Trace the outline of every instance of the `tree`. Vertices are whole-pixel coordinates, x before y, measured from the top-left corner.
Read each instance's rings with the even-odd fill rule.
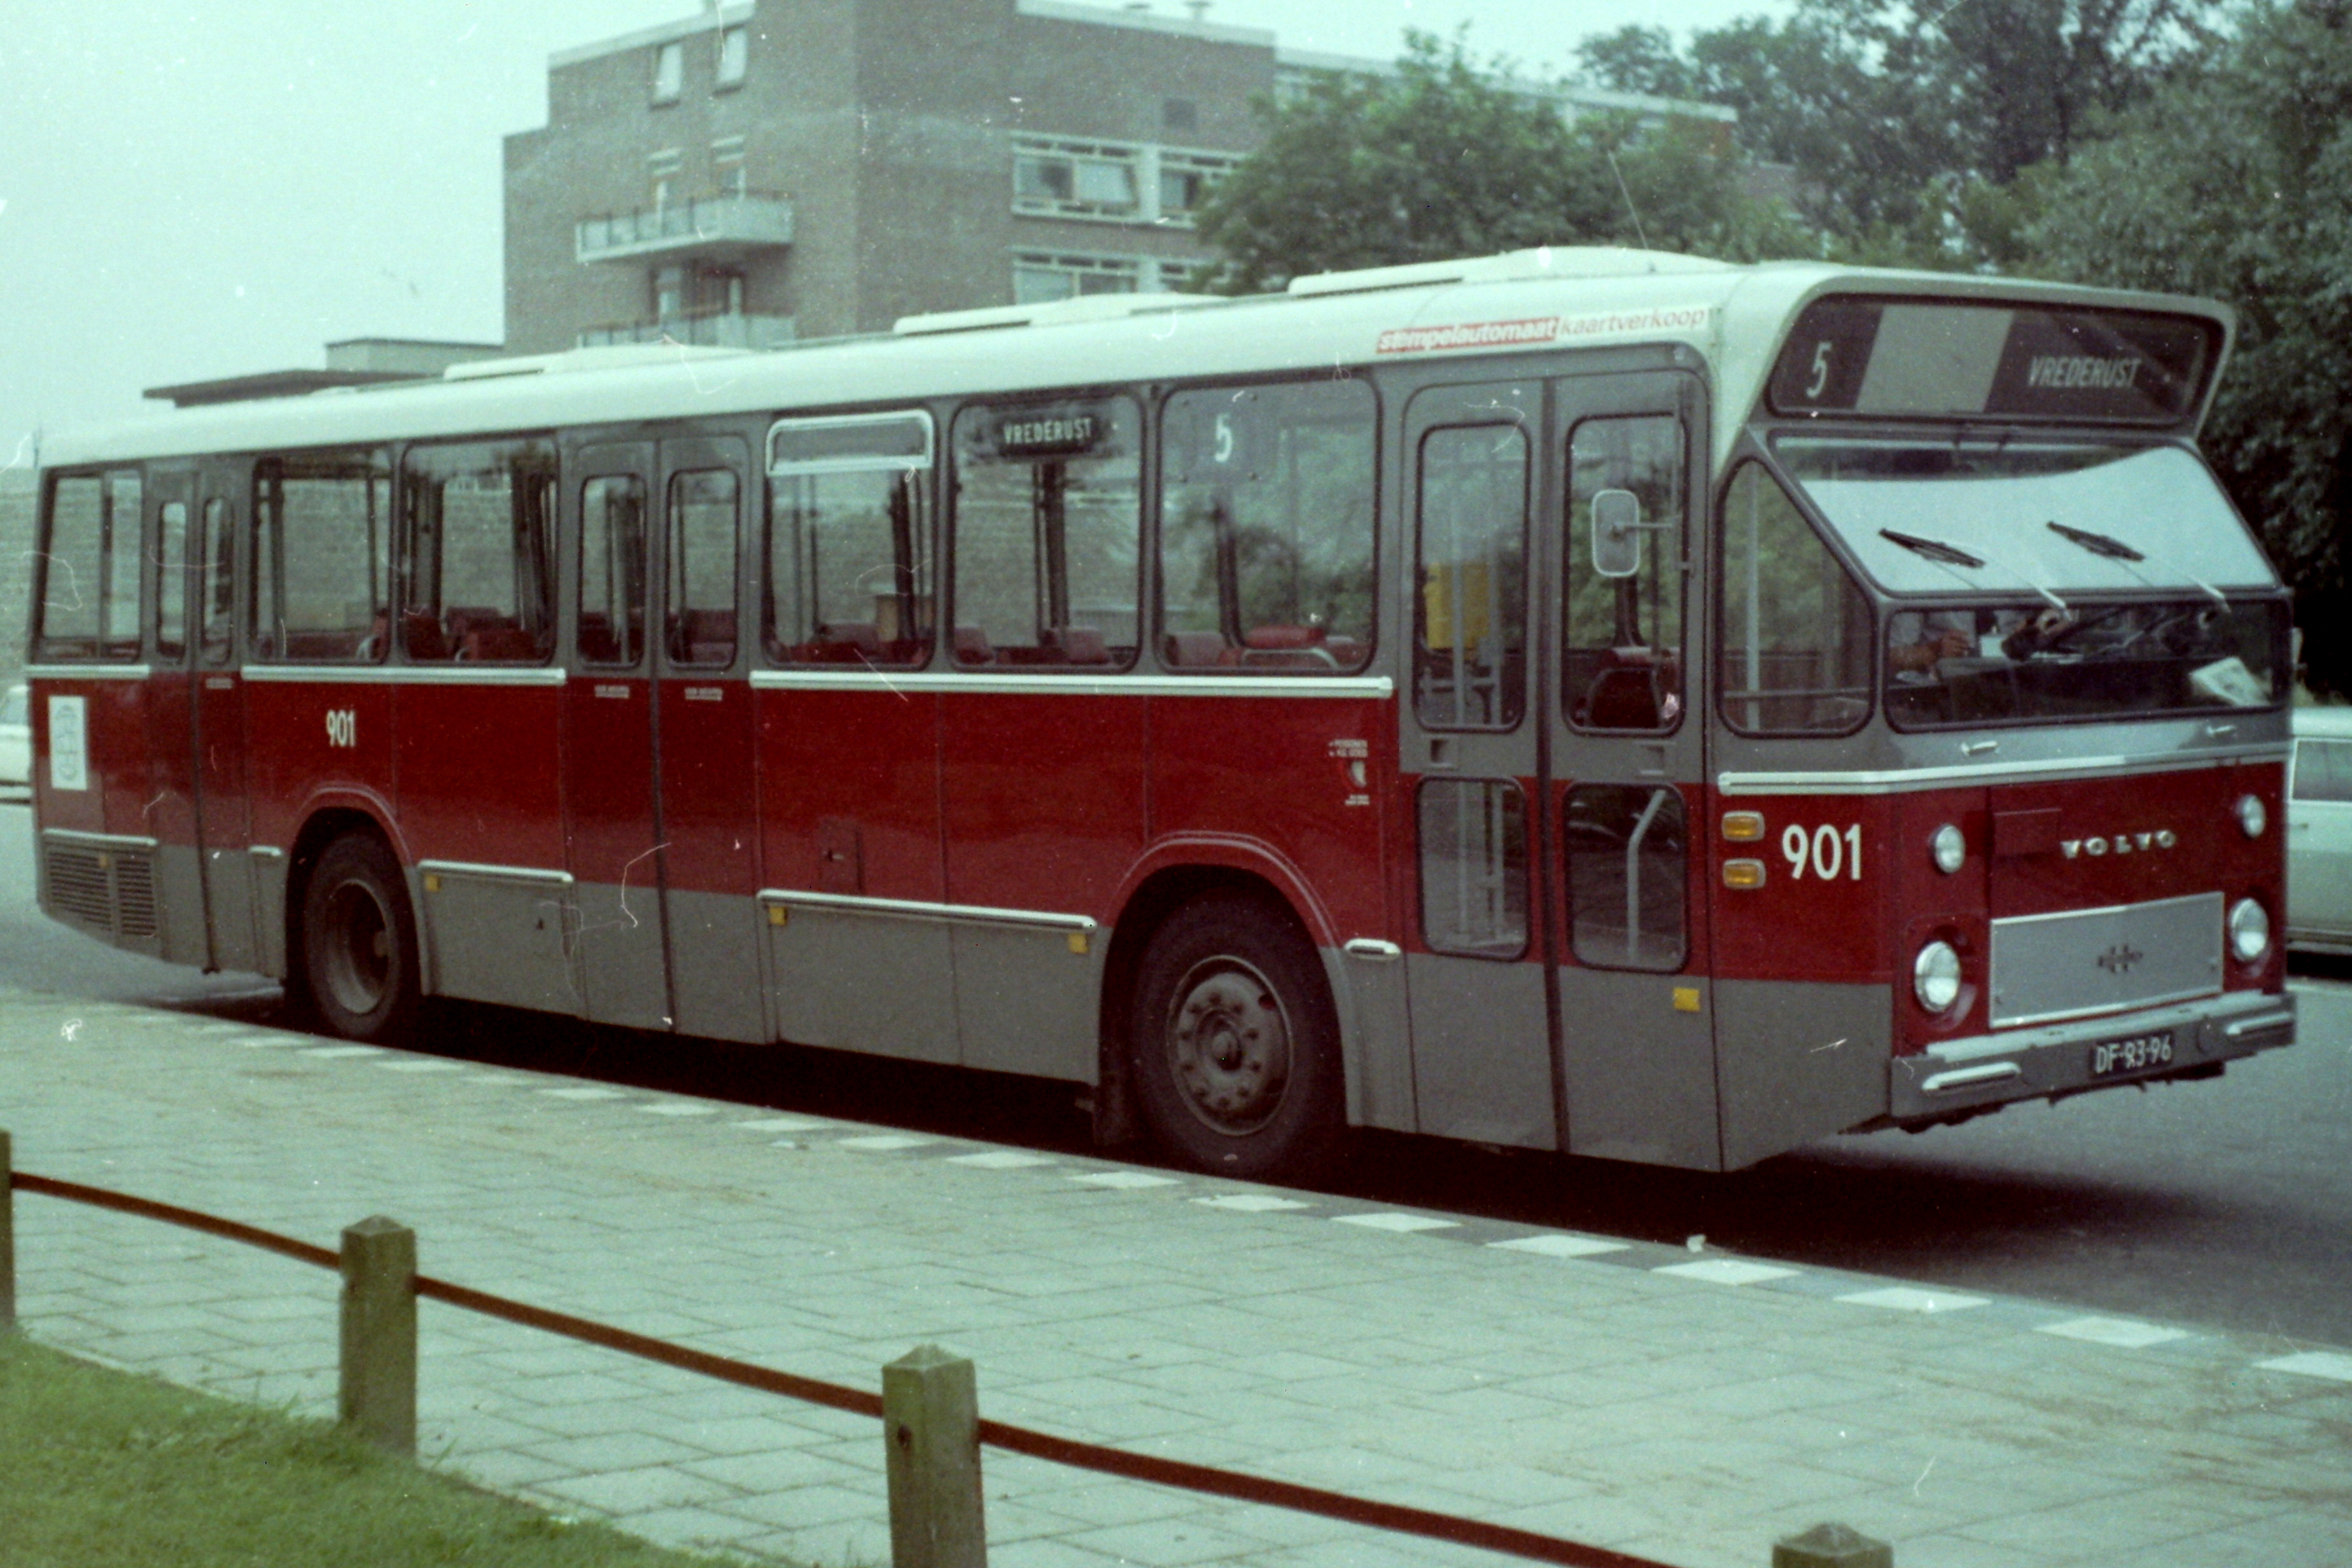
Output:
[[[1637,244],[1746,258],[1792,243],[1784,221],[1740,188],[1741,165],[1710,122],[1675,121],[1644,132],[1628,116],[1591,116],[1570,124],[1548,97],[1508,86],[1509,63],[1497,60],[1483,71],[1467,59],[1460,35],[1448,47],[1428,34],[1412,33],[1393,77],[1320,72],[1292,102],[1261,107],[1269,128],[1265,143],[1221,183],[1202,205],[1198,231],[1228,258],[1209,282],[1234,291],[1252,291],[1305,273],[1451,258],[1545,245]]]
[[[1966,265],[1979,261],[1968,224],[1986,204],[1979,187],[2004,188],[2038,163],[2066,163],[2095,121],[2143,99],[2208,40],[2200,20],[2214,0],[1801,0],[1784,22],[1753,16],[1695,35],[1685,54],[1663,28],[1631,27],[1585,41],[1579,54],[1588,79],[1623,90],[1695,97],[1738,110],[1743,144],[1758,157],[1795,167],[1802,184],[1800,204],[1843,252],[1879,259]],[[1982,216],[1998,222],[1998,203]]]
[[[2202,73],[2172,84],[2116,122],[2114,132],[2049,182],[2021,237],[2033,269],[2085,282],[2209,295],[2231,302],[2239,312],[2239,341],[2203,438],[2220,473],[2297,594],[2314,685],[2352,693],[2352,633],[2344,531],[2352,525],[2352,0],[2253,0]]]

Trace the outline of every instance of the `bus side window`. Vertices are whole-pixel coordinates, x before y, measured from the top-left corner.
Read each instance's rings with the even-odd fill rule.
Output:
[[[1193,389],[1169,397],[1160,434],[1162,459],[1160,647],[1165,662],[1176,668],[1218,668],[1329,674],[1360,669],[1372,655],[1377,405],[1364,382],[1324,380],[1307,384]]]
[[[1568,573],[1561,691],[1570,723],[1580,729],[1653,731],[1673,729],[1681,716],[1685,493],[1685,434],[1679,418],[1654,415],[1588,418],[1576,425],[1570,441],[1570,508],[1566,531]],[[1641,565],[1632,576],[1610,577],[1595,570],[1592,552],[1592,517],[1596,498],[1607,492],[1631,493],[1645,527],[1637,536]]]
[[[1527,525],[1530,471],[1528,437],[1516,424],[1434,428],[1423,437],[1419,468],[1419,592],[1416,597],[1415,701],[1421,724],[1429,729],[1509,730],[1521,717],[1525,686]]]
[[[1769,473],[1752,461],[1737,471],[1727,491],[1720,532],[1724,556],[1719,692],[1724,716],[1734,729],[1748,733],[1832,733],[1856,729],[1871,712],[1872,620],[1868,604],[1845,571]]]
[[[235,636],[235,540],[230,505],[225,499],[212,498],[204,502],[201,568],[203,578],[200,597],[202,609],[201,661],[207,666],[226,666],[233,657]]]
[[[309,453],[262,459],[255,465],[255,594],[253,603],[254,657],[291,663],[381,662],[388,638],[391,478],[387,458],[380,451]]]
[[[591,478],[583,488],[578,646],[583,664],[594,667],[632,668],[642,657],[645,634],[646,565],[644,483],[634,475]]]
[[[736,588],[738,558],[740,480],[732,468],[684,471],[671,476],[668,491],[669,520],[667,657],[672,665],[719,668],[733,664],[737,645]]]
[[[1139,629],[1140,419],[1130,399],[1106,399],[1042,405],[966,407],[955,420],[956,479],[953,521],[955,658],[959,665],[1124,668],[1135,660]]]
[[[185,654],[187,643],[187,584],[189,514],[186,503],[175,500],[163,504],[158,512],[159,535],[155,558],[156,650],[159,656],[177,660]]]
[[[36,659],[86,660],[99,657],[100,614],[104,581],[105,501],[102,478],[96,475],[68,475],[53,478],[48,489],[37,563],[39,577],[34,644]]]
[[[544,439],[409,449],[403,472],[401,641],[411,661],[541,662],[552,654],[554,636],[553,524],[557,475],[554,447]]]
[[[928,414],[911,413],[779,420],[769,437],[770,527],[764,589],[763,634],[769,656],[783,663],[907,667],[922,664],[929,654],[935,610],[930,556],[931,424]]]

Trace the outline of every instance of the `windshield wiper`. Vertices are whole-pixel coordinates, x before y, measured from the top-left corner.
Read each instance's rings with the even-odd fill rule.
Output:
[[[1888,529],[1880,529],[1881,537],[1940,563],[1979,569],[1989,564],[1986,561],[1943,542],[1901,532]]]
[[[2147,559],[2144,553],[2108,535],[2072,527],[2051,521],[2045,524],[2049,529],[2090,552],[2107,558],[2137,563]]]
[[[2061,536],[2102,557],[2134,563],[2146,562],[2148,558],[2145,553],[2109,535],[2072,527],[2051,521],[2044,525]],[[2218,605],[2228,605],[2228,596],[2216,587],[2182,567],[2174,568]],[[2144,574],[2134,573],[2144,581],[2147,580]]]

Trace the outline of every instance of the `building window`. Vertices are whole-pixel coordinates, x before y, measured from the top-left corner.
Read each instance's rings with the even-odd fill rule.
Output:
[[[682,164],[682,154],[679,150],[670,149],[649,155],[647,163],[649,195],[652,207],[656,213],[667,209],[676,195]]]
[[[1013,285],[1015,304],[1038,304],[1086,295],[1137,292],[1144,289],[1143,265],[1132,258],[1067,254],[1016,253],[1013,258]]]
[[[713,141],[710,150],[716,186],[721,195],[740,197],[748,193],[746,168],[746,140],[741,134]]]
[[[746,78],[748,68],[748,26],[739,25],[723,28],[720,34],[717,62],[715,89],[721,91],[740,87]]]
[[[1139,150],[1112,144],[1019,138],[1014,141],[1014,210],[1055,216],[1132,220],[1142,216]]]
[[[683,92],[684,45],[682,41],[674,41],[658,46],[655,52],[650,100],[656,105],[676,103]]]
[[[1197,209],[1214,185],[1239,163],[1238,159],[1215,154],[1162,150],[1159,155],[1157,220],[1162,224],[1188,227],[1192,225]]]

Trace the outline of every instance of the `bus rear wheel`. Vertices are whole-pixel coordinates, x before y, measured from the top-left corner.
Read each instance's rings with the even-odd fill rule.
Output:
[[[301,971],[309,998],[320,1022],[333,1034],[355,1040],[376,1041],[398,1037],[413,1021],[419,995],[417,950],[410,903],[397,861],[380,839],[354,833],[333,841],[320,858],[307,884],[303,904]]]
[[[1329,1164],[1342,1132],[1342,1095],[1336,1019],[1315,949],[1295,924],[1262,900],[1240,893],[1216,893],[1183,905],[1155,933],[1140,965],[1129,1019],[1139,1106],[1160,1144],[1202,1171],[1251,1179],[1307,1176]]]

